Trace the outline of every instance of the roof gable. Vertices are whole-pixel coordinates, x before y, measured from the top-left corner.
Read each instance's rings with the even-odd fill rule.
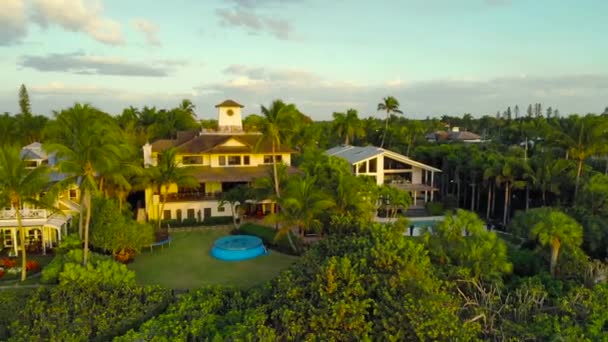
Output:
[[[351,164],[355,164],[380,155],[384,155],[401,162],[427,170],[430,170],[436,172],[441,172],[441,170],[426,164],[412,160],[408,157],[395,152],[374,146],[367,146],[363,147],[347,145],[340,145],[325,151],[328,155],[342,158],[347,160]]]

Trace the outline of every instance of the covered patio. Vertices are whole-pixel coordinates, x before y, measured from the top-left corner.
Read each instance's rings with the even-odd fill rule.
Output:
[[[63,235],[67,234],[67,228],[71,222],[72,216],[68,214],[54,214],[47,216],[46,210],[40,209],[34,209],[23,212],[22,226],[25,228],[25,245],[28,250],[35,251],[46,254],[47,250],[57,247]],[[21,249],[21,245],[19,237],[19,231],[16,220],[14,210],[0,210],[0,245],[3,249],[8,249],[9,255],[17,255]]]

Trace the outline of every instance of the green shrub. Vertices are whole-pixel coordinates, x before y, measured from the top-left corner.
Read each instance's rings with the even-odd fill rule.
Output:
[[[533,251],[526,249],[509,246],[508,250],[508,254],[509,260],[513,265],[513,274],[520,276],[532,276],[538,273],[545,268],[543,259],[539,255]]]
[[[16,288],[12,289],[0,290],[0,340],[3,341],[7,340],[9,336],[9,325],[18,318],[16,314],[22,310],[26,305],[28,299],[33,293],[31,289],[20,288]]]
[[[445,211],[444,204],[440,202],[427,202],[425,206],[428,213],[432,216],[436,216],[443,215]]]
[[[206,217],[202,223],[203,225],[208,226],[217,225],[221,225],[232,224],[233,220],[232,216],[219,216],[215,217]]]
[[[66,263],[62,271],[59,275],[59,281],[61,285],[72,284],[79,284],[85,286],[90,286],[91,284],[102,283],[106,285],[115,286],[127,285],[128,286],[135,286],[135,273],[127,268],[124,264],[119,263],[112,260],[104,260],[96,263],[90,262],[85,266],[78,263]]]
[[[15,313],[16,320],[9,327],[9,340],[22,341],[109,341],[114,337],[138,326],[152,315],[161,313],[168,304],[171,298],[169,291],[158,287],[114,286],[99,283],[86,285],[72,284],[41,288],[34,292],[22,311]]]
[[[83,251],[80,249],[74,249],[62,254],[57,254],[47,266],[43,268],[41,276],[41,282],[45,284],[57,284],[59,281],[60,275],[63,271],[66,264],[81,264],[83,259]],[[97,253],[90,253],[89,258],[89,264],[94,265],[107,260],[112,260],[109,256],[102,255]]]
[[[256,236],[260,238],[266,246],[286,254],[296,255],[300,255],[303,249],[303,244],[300,238],[292,233],[291,237],[296,247],[297,251],[294,251],[290,244],[286,235],[281,237],[277,240],[275,240],[277,231],[273,228],[250,223],[246,223],[241,226],[236,233]]]

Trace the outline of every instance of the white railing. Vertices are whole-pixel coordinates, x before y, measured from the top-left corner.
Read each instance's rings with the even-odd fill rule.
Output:
[[[22,219],[47,219],[47,211],[44,209],[22,209],[21,212]],[[5,210],[0,210],[0,220],[16,220],[17,218],[16,214],[16,210],[13,209],[9,210],[3,209]]]

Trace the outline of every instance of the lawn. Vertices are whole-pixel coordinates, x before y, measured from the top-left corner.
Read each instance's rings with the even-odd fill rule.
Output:
[[[210,256],[210,251],[214,241],[218,238],[229,234],[229,229],[208,229],[199,231],[172,233],[173,242],[162,249],[156,246],[153,252],[147,250],[136,257],[134,262],[129,264],[129,268],[135,271],[138,284],[155,284],[177,289],[194,288],[206,285],[222,284],[247,288],[270,279],[277,275],[281,270],[285,269],[295,261],[298,257],[289,256],[272,250],[266,255],[249,260],[234,262],[221,261]]]

